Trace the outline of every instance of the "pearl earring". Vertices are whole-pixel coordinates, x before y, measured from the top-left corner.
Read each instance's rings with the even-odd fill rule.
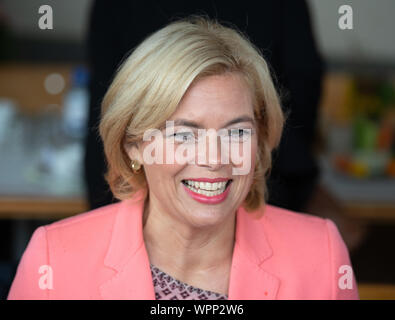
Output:
[[[141,168],[141,164],[136,160],[132,160],[131,163],[131,167],[134,173],[136,174],[140,173]]]

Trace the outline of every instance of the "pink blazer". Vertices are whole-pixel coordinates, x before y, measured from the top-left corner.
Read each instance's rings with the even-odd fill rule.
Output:
[[[110,205],[38,228],[34,233],[22,257],[7,299],[155,299],[149,261],[143,239],[142,226],[142,215],[145,195],[139,191],[133,198],[119,203]],[[293,212],[267,205],[263,217],[255,220],[242,206],[237,210],[236,237],[231,270],[228,297],[232,299],[359,299],[357,287],[351,267],[348,251],[334,223],[330,220]]]

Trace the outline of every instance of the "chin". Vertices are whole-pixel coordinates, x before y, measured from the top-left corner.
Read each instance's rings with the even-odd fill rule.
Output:
[[[223,208],[219,209],[197,209],[192,212],[189,212],[186,219],[189,223],[195,227],[201,228],[219,225],[223,223],[228,217],[232,210],[226,210]],[[228,212],[228,214],[225,213]]]

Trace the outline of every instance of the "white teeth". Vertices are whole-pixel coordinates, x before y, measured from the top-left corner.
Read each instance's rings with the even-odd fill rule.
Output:
[[[201,182],[190,180],[186,180],[187,187],[193,191],[197,193],[202,194],[208,196],[214,196],[219,194],[225,191],[225,188],[227,183],[226,181],[222,182],[208,183],[210,182]]]
[[[188,185],[193,187],[197,189],[200,189],[208,191],[214,191],[222,189],[225,187],[227,182],[226,181],[222,182],[217,182],[213,183],[207,182],[201,182],[190,180],[186,180],[186,182]]]

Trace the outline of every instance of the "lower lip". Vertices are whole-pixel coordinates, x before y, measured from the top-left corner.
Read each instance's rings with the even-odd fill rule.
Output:
[[[225,191],[220,194],[213,196],[207,196],[202,194],[196,193],[191,190],[183,184],[183,186],[187,193],[195,200],[201,203],[206,204],[217,204],[223,202],[227,197],[232,183],[231,181],[227,187],[226,187]]]

